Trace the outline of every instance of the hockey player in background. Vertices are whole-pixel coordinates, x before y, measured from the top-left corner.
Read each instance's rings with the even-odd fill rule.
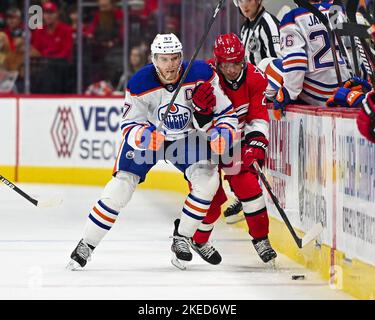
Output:
[[[231,101],[237,113],[241,135],[241,168],[240,173],[233,175],[226,174],[224,178],[228,181],[231,188],[235,195],[241,202],[251,238],[255,249],[264,263],[274,259],[277,255],[271,246],[268,238],[269,228],[269,222],[267,210],[262,190],[259,184],[257,172],[252,166],[255,160],[262,166],[265,160],[265,154],[269,137],[269,120],[264,93],[268,83],[266,77],[258,68],[244,60],[245,49],[239,38],[234,33],[219,35],[215,42],[214,49],[215,60],[213,62],[219,76],[221,86]],[[208,211],[207,215],[191,240],[192,248],[206,261],[213,264],[221,263],[221,256],[208,241],[215,223],[221,213],[221,206],[226,198],[221,186]],[[202,106],[199,100],[193,99],[195,111],[194,115],[201,123],[209,115],[213,116],[213,110]],[[223,169],[225,173],[225,165]]]
[[[278,58],[265,58],[257,66],[262,72],[266,74],[268,81],[268,85],[265,91],[265,96],[269,102],[273,102],[275,99],[278,91],[283,85],[283,74],[282,59]],[[227,224],[234,224],[243,220],[244,218],[242,211],[243,210],[241,202],[236,198],[235,201],[225,209],[224,213],[225,219]],[[278,111],[274,111],[276,117],[279,119],[280,115]]]
[[[275,57],[273,58],[281,57],[280,48],[280,43],[279,22],[276,17],[269,13],[263,6],[263,0],[233,0],[234,5],[239,8],[240,12],[246,19],[241,28],[240,37],[245,47],[245,60],[257,66],[261,60],[267,57]]]
[[[280,24],[281,47],[281,51],[283,59],[284,79],[284,83],[283,87],[279,89],[277,97],[273,104],[276,110],[284,110],[287,105],[297,101],[301,103],[313,105],[324,105],[326,101],[333,94],[334,89],[338,87],[338,83],[333,60],[332,52],[329,43],[329,36],[325,27],[314,15],[303,8],[295,8],[285,15]],[[338,57],[340,73],[344,82],[350,78],[350,73],[338,49],[334,52]],[[328,12],[332,4],[318,1],[309,1],[324,13]]]
[[[192,120],[192,97],[199,95],[205,86],[196,87],[197,82],[212,87],[214,100],[204,102],[203,108],[209,107],[213,112],[214,127],[208,132],[209,142],[205,139],[203,147],[217,154],[222,154],[223,150],[228,149],[233,140],[234,134],[238,126],[238,120],[231,103],[220,88],[217,75],[208,64],[202,61],[195,61],[162,127],[162,131],[156,130],[178,85],[180,79],[188,64],[183,61],[182,44],[174,34],[158,34],[151,45],[152,63],[139,70],[130,80],[127,88],[122,121],[120,125],[123,139],[114,167],[112,179],[106,185],[99,200],[90,211],[82,238],[72,253],[68,268],[73,270],[84,267],[95,249],[114,224],[120,212],[128,203],[138,184],[144,181],[148,172],[159,159],[171,161],[184,175],[191,185],[191,189],[182,208],[181,219],[176,219],[171,249],[174,255],[172,262],[177,268],[185,269],[185,263],[193,259],[189,247],[189,241],[204,218],[220,183],[218,166],[210,160],[211,152],[198,152],[200,148],[197,129],[194,128]]]
[[[279,58],[281,57],[280,48],[280,43],[279,22],[276,17],[269,13],[263,6],[263,0],[233,0],[234,5],[239,8],[240,14],[246,18],[246,19],[241,28],[240,35],[241,40],[245,47],[245,61],[249,62],[257,66],[264,59],[268,57]],[[244,219],[243,215],[238,213],[240,213],[242,209],[241,203],[237,198],[224,212],[224,215],[228,224],[236,223]]]

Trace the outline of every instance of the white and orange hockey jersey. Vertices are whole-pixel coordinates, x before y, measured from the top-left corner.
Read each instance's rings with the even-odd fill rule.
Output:
[[[334,89],[338,87],[338,83],[333,61],[332,52],[330,46],[328,33],[326,27],[311,13],[303,8],[296,8],[287,13],[282,20],[280,25],[281,45],[281,52],[283,57],[284,81],[284,86],[288,91],[292,100],[300,99],[309,104],[316,105],[323,105],[330,96],[332,96]],[[344,60],[336,45],[336,52],[343,81],[347,80],[351,77]],[[331,5],[330,3],[313,4],[323,13],[327,16]]]
[[[163,85],[158,79],[155,67],[151,64],[145,66],[135,74],[129,82],[126,93],[124,109],[121,125],[120,123],[123,136],[129,145],[136,149],[139,149],[135,144],[135,134],[139,127],[146,124],[151,124],[158,126],[177,87],[178,83],[174,84]],[[192,66],[162,127],[168,141],[172,141],[186,137],[190,133],[199,129],[194,127],[193,120],[192,92],[197,83],[201,81],[210,81],[214,89],[214,93],[216,97],[216,106],[214,112],[213,126],[224,125],[229,126],[235,131],[237,131],[238,123],[237,115],[234,110],[232,104],[228,98],[223,92],[219,85],[219,79],[217,75],[208,64],[203,61],[195,61]],[[187,62],[183,62],[181,70],[185,70],[187,66]]]

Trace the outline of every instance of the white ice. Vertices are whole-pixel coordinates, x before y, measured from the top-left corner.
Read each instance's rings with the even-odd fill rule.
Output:
[[[319,275],[306,269],[280,254],[277,260],[277,270],[273,269],[262,263],[256,254],[245,231],[225,224],[222,220],[218,222],[212,237],[217,248],[224,258],[219,266],[209,265],[196,255],[186,271],[177,270],[170,262],[170,245],[174,219],[179,216],[184,198],[181,194],[150,190],[137,190],[127,208],[122,211],[115,225],[95,251],[92,261],[88,263],[84,270],[72,272],[65,269],[71,252],[81,238],[82,232],[89,210],[100,194],[102,188],[95,187],[25,184],[18,184],[23,190],[39,199],[62,195],[64,202],[56,208],[41,209],[35,207],[9,188],[0,185],[0,299],[185,299],[237,299],[351,299],[351,297],[338,290],[331,289],[326,281],[322,280]],[[291,280],[292,274],[306,274],[305,280]]]

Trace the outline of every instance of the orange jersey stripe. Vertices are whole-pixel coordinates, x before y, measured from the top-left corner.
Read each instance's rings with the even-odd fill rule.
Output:
[[[111,223],[113,223],[117,220],[108,217],[103,214],[95,207],[93,207],[93,211],[97,214],[102,218],[107,221]]]
[[[185,203],[188,207],[192,209],[202,213],[206,213],[207,211],[207,209],[203,209],[195,206],[186,200]]]
[[[283,66],[286,66],[291,64],[300,63],[307,64],[307,59],[294,59],[296,60],[292,60],[285,62],[283,62]]]
[[[334,90],[329,91],[325,91],[317,89],[305,83],[304,86],[306,88],[317,93],[323,94],[326,95],[332,95],[334,91]]]
[[[268,65],[265,72],[267,74],[265,75],[270,75],[273,79],[277,81],[278,83],[283,84],[283,77],[279,74],[271,67],[269,66],[271,65]]]

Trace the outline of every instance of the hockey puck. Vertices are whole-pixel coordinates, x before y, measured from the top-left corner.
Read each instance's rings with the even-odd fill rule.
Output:
[[[292,275],[292,280],[304,280],[305,279],[305,275]]]

